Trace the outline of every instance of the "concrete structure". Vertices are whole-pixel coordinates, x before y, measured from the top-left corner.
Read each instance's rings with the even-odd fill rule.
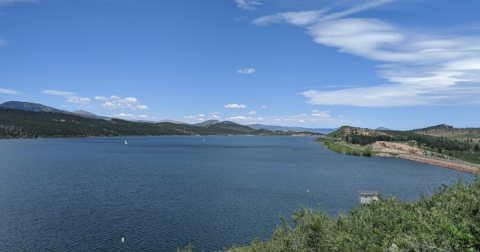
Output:
[[[359,191],[359,201],[361,205],[370,205],[372,201],[377,201],[378,199],[378,191]]]

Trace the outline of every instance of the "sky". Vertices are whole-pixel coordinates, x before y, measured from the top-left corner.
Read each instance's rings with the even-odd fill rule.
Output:
[[[83,110],[99,115],[135,120],[159,121],[164,119],[193,123],[209,120],[231,121],[243,124],[258,124],[320,128],[332,128],[344,125],[373,128],[382,127],[404,130],[427,127],[444,123],[458,127],[480,127],[480,15],[480,0],[315,0],[12,0],[0,0],[0,103],[11,101],[32,102],[70,111]]]

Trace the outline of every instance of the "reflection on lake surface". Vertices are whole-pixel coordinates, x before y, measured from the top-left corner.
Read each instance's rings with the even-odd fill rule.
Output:
[[[316,207],[320,204],[324,210],[333,215],[358,205],[358,190],[379,190],[384,196],[394,194],[407,201],[417,200],[422,193],[429,194],[443,182],[449,184],[461,174],[444,168],[399,159],[372,157],[373,158],[342,155],[322,148],[310,138],[278,137],[212,137],[201,137],[129,137],[127,146],[122,138],[0,140],[0,251],[122,251],[173,251],[178,247],[182,248],[189,243],[197,250],[215,250],[232,244],[248,245],[256,235],[260,240],[269,238],[279,221],[279,214],[287,217],[302,205]],[[472,180],[474,175],[461,173],[462,179]],[[119,241],[125,236],[125,244]]]

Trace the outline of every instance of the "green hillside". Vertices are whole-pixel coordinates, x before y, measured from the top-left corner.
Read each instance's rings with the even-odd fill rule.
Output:
[[[339,150],[344,153],[350,154],[351,153],[360,155],[365,148],[359,147],[362,150],[356,150],[345,145],[333,144],[335,142],[360,146],[366,146],[379,141],[406,143],[413,147],[417,147],[429,151],[439,153],[458,159],[477,164],[480,164],[480,145],[478,141],[470,140],[460,140],[453,138],[449,138],[442,136],[438,136],[427,134],[419,134],[424,131],[448,132],[446,131],[461,132],[465,129],[456,129],[450,126],[441,125],[420,130],[410,131],[380,130],[374,130],[347,126],[343,126],[338,130],[327,135],[322,141],[326,142],[326,146],[334,150]]]
[[[412,130],[411,132],[418,134],[424,135],[428,135],[447,138],[447,139],[461,141],[476,142],[476,143],[480,142],[480,128],[455,128],[452,126],[443,124],[439,125],[425,128]]]
[[[92,118],[88,118],[71,114],[51,112],[36,112],[14,109],[0,108],[0,138],[37,138],[72,137],[90,137],[113,136],[151,136],[174,135],[260,135],[283,136],[290,136],[294,133],[288,132],[262,130],[258,130],[245,126],[231,122],[222,122],[211,125],[201,126],[164,122],[160,123],[150,123],[134,122],[118,119],[105,120]]]

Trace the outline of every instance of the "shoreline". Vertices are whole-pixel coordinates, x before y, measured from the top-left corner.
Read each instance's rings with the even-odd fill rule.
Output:
[[[459,171],[475,174],[480,174],[480,168],[479,170],[480,165],[472,164],[461,163],[449,160],[443,160],[430,157],[426,156],[417,156],[415,155],[402,153],[397,155],[393,155],[386,153],[377,153],[372,156],[383,157],[388,157],[399,158],[422,163],[428,164]]]

